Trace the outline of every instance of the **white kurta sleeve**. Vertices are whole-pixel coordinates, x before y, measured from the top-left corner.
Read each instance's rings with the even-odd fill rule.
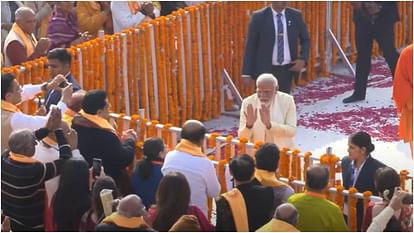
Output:
[[[205,180],[207,187],[207,195],[214,198],[217,197],[220,193],[221,188],[220,184],[216,175],[216,171],[212,162],[210,161],[206,161],[209,162],[209,163],[207,167],[207,170],[204,172]]]
[[[27,100],[32,99],[37,94],[41,92],[41,88],[42,84],[33,85],[31,84],[27,84],[22,87],[22,102],[26,101]]]
[[[270,130],[273,132],[277,132],[278,134],[282,134],[287,136],[290,137],[294,137],[296,133],[297,124],[296,107],[292,96],[287,102],[285,107],[287,107],[287,112],[285,118],[284,123],[280,123],[272,121],[271,124],[272,126]]]
[[[387,224],[394,214],[394,210],[390,207],[388,206],[380,212],[377,216],[373,218],[371,223],[367,230],[367,232],[383,232]]]
[[[243,100],[240,113],[240,119],[239,124],[238,135],[240,138],[243,137],[247,138],[250,142],[251,141],[253,133],[253,130],[246,127],[246,118],[244,113],[246,112],[247,106],[245,100]]]
[[[15,112],[11,118],[11,122],[10,122],[12,130],[25,129],[36,130],[45,126],[47,122],[48,118],[48,114],[47,116],[34,116],[25,114],[21,112]]]

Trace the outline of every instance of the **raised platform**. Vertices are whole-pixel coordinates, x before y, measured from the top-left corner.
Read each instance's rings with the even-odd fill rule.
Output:
[[[392,79],[387,65],[383,59],[372,60],[371,74],[369,81],[366,100],[350,104],[343,104],[342,99],[352,94],[354,78],[350,75],[348,71],[339,65],[330,77],[322,77],[314,81],[305,87],[297,87],[292,92],[297,106],[298,124],[296,143],[302,151],[310,151],[318,157],[324,153],[327,147],[332,147],[335,154],[340,157],[347,155],[348,135],[361,130],[369,133],[373,138],[376,149],[371,155],[398,171],[406,169],[413,175],[413,160],[411,159],[409,146],[398,139],[398,122],[397,113],[392,98]],[[239,121],[239,112],[224,113],[221,118],[206,122],[209,132],[218,131],[225,135],[231,134],[236,137]]]

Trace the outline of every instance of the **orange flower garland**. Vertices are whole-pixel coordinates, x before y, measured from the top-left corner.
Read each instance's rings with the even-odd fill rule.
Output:
[[[157,137],[157,131],[156,126],[159,122],[156,120],[152,120],[150,126],[148,126],[147,136],[150,137]]]
[[[124,118],[122,118],[126,115],[124,113],[120,113],[118,117],[116,118],[117,130],[118,135],[122,135],[122,133],[124,130]]]
[[[162,137],[164,141],[164,142],[167,146],[168,150],[174,149],[173,148],[172,139],[170,130],[169,130],[172,126],[172,124],[166,124],[163,126],[162,133]]]
[[[208,140],[208,147],[211,148],[215,147],[216,145],[216,138],[220,136],[220,133],[216,132],[214,132],[210,134]]]
[[[349,190],[348,207],[349,208],[348,213],[348,226],[350,231],[357,231],[357,213],[356,208],[357,200],[356,193],[359,191],[353,187],[352,186]]]
[[[282,148],[280,151],[280,163],[279,161],[280,167],[279,165],[280,175],[282,177],[289,177],[289,163],[288,154],[287,154],[289,150],[288,148]]]
[[[344,205],[344,198],[343,193],[344,187],[341,185],[336,185],[335,202],[341,209],[341,211],[343,211]]]
[[[246,153],[246,145],[248,141],[248,139],[244,137],[242,137],[239,139],[238,148],[238,154],[239,156]]]
[[[404,170],[400,171],[400,182],[402,190],[406,190],[406,183],[407,177],[409,173],[409,171],[407,170]]]
[[[310,158],[312,155],[312,153],[310,152],[306,152],[304,155],[304,162],[303,175],[303,179],[306,180],[306,172],[309,166],[310,162]]]
[[[300,159],[298,157],[299,153],[300,155],[300,150],[296,149],[292,152],[291,157],[291,165],[290,170],[291,176],[295,178],[296,179],[301,180],[300,167]]]
[[[365,214],[368,207],[368,205],[370,201],[370,197],[372,196],[372,192],[370,191],[367,191],[363,192],[363,200],[364,212]]]

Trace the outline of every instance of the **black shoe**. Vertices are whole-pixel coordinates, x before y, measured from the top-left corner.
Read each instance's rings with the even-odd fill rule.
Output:
[[[352,95],[351,96],[344,99],[343,100],[342,102],[345,103],[351,103],[364,100],[365,99],[364,97],[360,97]]]

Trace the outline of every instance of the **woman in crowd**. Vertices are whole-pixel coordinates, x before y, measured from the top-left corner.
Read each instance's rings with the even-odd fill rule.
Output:
[[[374,184],[374,175],[378,168],[385,166],[385,165],[371,156],[371,154],[375,148],[374,144],[372,144],[370,134],[361,131],[354,134],[349,137],[348,146],[348,150],[349,156],[344,157],[341,164],[342,170],[342,178],[345,189],[349,189],[351,187],[355,187],[360,192],[371,191],[374,195],[378,195]],[[362,222],[363,212],[363,203],[361,198],[357,204],[357,228],[360,232]]]
[[[86,212],[82,217],[79,231],[94,232],[96,225],[100,223],[104,218],[104,213],[102,204],[100,196],[100,192],[104,189],[108,189],[113,190],[112,195],[114,200],[120,197],[119,191],[114,180],[109,176],[104,176],[97,179],[94,184],[92,191],[92,205],[89,211]]]
[[[400,187],[400,177],[397,172],[393,169],[389,167],[383,167],[378,169],[375,175],[375,183],[376,189],[379,193],[379,195],[384,199],[380,202],[370,202],[365,214],[363,224],[362,230],[366,232],[368,227],[371,223],[373,218],[380,214],[390,203],[391,197],[393,197],[394,193],[396,187]],[[398,210],[394,210],[394,214],[388,222],[381,223],[386,227],[382,230],[389,233],[389,231],[396,232],[412,232],[412,226],[411,222],[412,216],[412,206],[407,205],[402,208]]]
[[[73,45],[81,43],[86,41],[91,37],[86,33],[80,33],[79,28],[77,17],[73,11],[74,3],[73,1],[61,1],[56,3],[54,11],[52,12],[52,16],[49,22],[47,31],[47,35],[51,42],[50,50],[58,47],[63,48],[67,48]]]
[[[60,177],[59,185],[52,202],[53,215],[55,231],[78,231],[81,221],[81,217],[91,206],[90,196],[89,181],[90,173],[87,162],[83,160],[71,159],[64,164]]]
[[[135,170],[132,176],[132,184],[135,195],[136,194],[141,198],[146,208],[148,208],[155,203],[155,195],[162,176],[161,170],[166,152],[166,149],[163,140],[160,138],[150,138],[145,141],[143,146],[144,154],[144,159],[140,161],[137,165]]]
[[[157,191],[156,198],[156,206],[149,209],[148,216],[148,223],[151,224],[154,229],[158,231],[168,231],[177,221],[182,215],[192,215],[196,216],[202,231],[214,231],[214,227],[210,224],[202,212],[198,207],[190,205],[190,190],[188,182],[183,174],[176,172],[171,172],[162,178]]]

